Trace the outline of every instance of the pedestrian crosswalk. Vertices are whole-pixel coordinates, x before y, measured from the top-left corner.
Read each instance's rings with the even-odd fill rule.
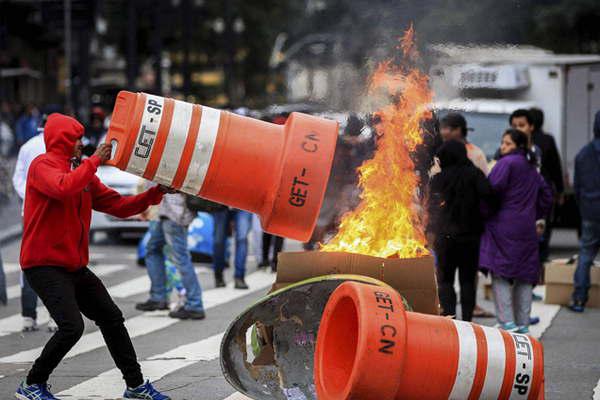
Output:
[[[124,322],[132,339],[144,335],[166,328],[178,322],[178,320],[166,317],[167,311],[145,313],[128,319]],[[226,289],[215,289],[206,291],[203,295],[206,310],[227,303],[248,294],[248,292],[233,289],[233,283],[230,283]],[[90,333],[84,334],[78,342],[65,357],[67,359],[86,353],[104,346],[104,340],[100,331],[97,330]],[[27,363],[32,362],[42,353],[43,345],[32,349],[5,356],[0,358],[0,363]],[[273,280],[272,275],[264,272],[255,272],[247,277],[246,281],[253,290],[263,290],[270,286]]]
[[[247,291],[233,289],[232,282],[225,288],[205,290],[203,294],[204,304],[210,318],[222,318],[221,324],[213,329],[197,329],[210,321],[184,322],[169,318],[166,311],[143,313],[132,310],[135,301],[144,299],[149,287],[149,281],[144,271],[135,269],[123,273],[128,266],[124,264],[102,264],[94,268],[94,272],[107,283],[107,288],[121,306],[129,306],[125,323],[136,348],[142,349],[138,354],[144,375],[152,381],[162,382],[182,372],[186,368],[198,365],[199,370],[204,367],[198,363],[217,363],[223,331],[231,319],[230,314],[222,317],[209,311],[221,306],[227,307],[243,300],[243,308],[249,305],[246,296],[256,298],[267,290],[274,282],[274,274],[259,271],[248,274],[246,280],[251,289]],[[106,352],[94,352],[106,346],[101,333],[95,328],[88,329],[77,344],[66,356],[65,364],[81,364],[82,373],[68,379],[59,387],[58,394],[60,398],[75,400],[102,399],[115,399],[122,395],[124,385],[120,371],[113,365]],[[10,393],[6,393],[2,382],[17,374],[21,377],[41,352],[48,335],[40,335],[34,340],[24,334],[19,345],[12,349],[5,347],[0,348],[0,398],[9,398]],[[531,335],[539,338],[551,325],[561,307],[534,302],[532,313],[540,317],[541,322],[531,328]],[[0,340],[6,340],[21,330],[21,314],[0,315]],[[228,392],[218,395],[191,397],[191,399],[234,400],[250,400],[246,397],[228,388]],[[46,324],[49,318],[45,307],[38,307],[38,324]],[[182,327],[190,332],[169,343],[169,332],[181,332]],[[162,344],[155,349],[146,344],[154,339]],[[600,400],[600,381],[594,395],[594,400]],[[21,291],[13,293],[9,286],[10,299],[17,299]],[[207,271],[200,269],[199,273]]]
[[[221,333],[199,341],[177,347],[162,354],[158,354],[140,362],[144,376],[152,381],[157,381],[169,374],[200,361],[210,361],[218,358],[219,354],[220,344],[223,334]],[[71,388],[59,393],[59,396],[68,396],[75,397],[84,395],[91,397],[105,397],[109,398],[118,397],[122,391],[122,377],[121,373],[116,367],[103,373],[96,377],[83,382]]]
[[[125,269],[128,266],[124,264],[108,264],[110,265],[105,265],[93,268],[94,273],[99,277],[102,277]],[[7,287],[7,298],[8,300],[20,297],[21,293],[21,284],[15,284]]]

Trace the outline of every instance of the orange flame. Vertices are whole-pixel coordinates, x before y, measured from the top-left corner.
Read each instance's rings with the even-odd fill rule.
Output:
[[[375,113],[381,120],[380,130],[384,133],[378,140],[377,149],[373,158],[364,162],[358,169],[359,175],[359,185],[362,190],[358,207],[343,216],[337,234],[326,244],[321,247],[322,251],[341,251],[381,257],[394,257],[405,258],[416,257],[428,254],[422,220],[421,211],[416,197],[419,181],[411,155],[423,140],[422,121],[431,117],[428,107],[432,100],[432,93],[428,84],[428,77],[417,68],[395,65],[389,60],[378,65],[371,77],[368,89],[369,97],[384,94],[394,101],[382,107]],[[414,43],[414,32],[411,26],[401,40],[398,48],[402,50],[403,60],[410,64],[419,57]]]

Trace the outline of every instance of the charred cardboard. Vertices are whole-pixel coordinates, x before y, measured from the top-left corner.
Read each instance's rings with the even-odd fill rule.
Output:
[[[439,303],[433,256],[425,256],[417,258],[399,259],[387,259],[357,254],[338,252],[314,252],[289,252],[279,253],[278,260],[277,278],[272,290],[273,291],[305,279],[324,275],[339,274],[355,274],[371,277],[387,283],[405,297],[409,305],[417,312],[439,315]]]
[[[573,291],[573,279],[576,267],[576,263],[569,263],[564,260],[555,260],[545,265],[545,279],[546,289],[545,302],[549,304],[569,305]],[[595,307],[600,308],[600,267],[594,266],[590,270],[591,280],[591,286],[588,294],[589,298],[586,307]]]

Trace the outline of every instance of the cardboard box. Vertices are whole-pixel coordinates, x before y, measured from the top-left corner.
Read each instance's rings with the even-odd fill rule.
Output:
[[[564,261],[558,261],[556,260],[545,265],[545,277],[546,289],[545,302],[549,304],[569,305],[573,291],[573,278],[576,267],[576,263],[568,264]],[[591,269],[591,287],[588,294],[589,298],[586,307],[600,307],[600,267],[594,266]]]
[[[387,259],[357,254],[338,252],[287,252],[278,254],[278,264],[277,277],[272,291],[302,280],[323,275],[338,274],[355,274],[367,276],[383,281],[391,286],[404,296],[414,311],[424,313],[438,315],[440,310],[433,257],[429,256],[407,259]]]

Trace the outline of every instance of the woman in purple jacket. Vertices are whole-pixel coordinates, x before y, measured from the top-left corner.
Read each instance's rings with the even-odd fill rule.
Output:
[[[501,157],[494,167],[489,176],[492,188],[499,198],[499,208],[487,219],[480,247],[480,264],[482,271],[491,273],[496,313],[499,323],[503,329],[524,333],[528,332],[533,286],[538,282],[540,270],[539,265],[537,226],[543,216],[548,214],[553,200],[552,191],[536,169],[536,158],[529,148],[526,134],[515,129],[508,129],[503,136],[501,146]]]

